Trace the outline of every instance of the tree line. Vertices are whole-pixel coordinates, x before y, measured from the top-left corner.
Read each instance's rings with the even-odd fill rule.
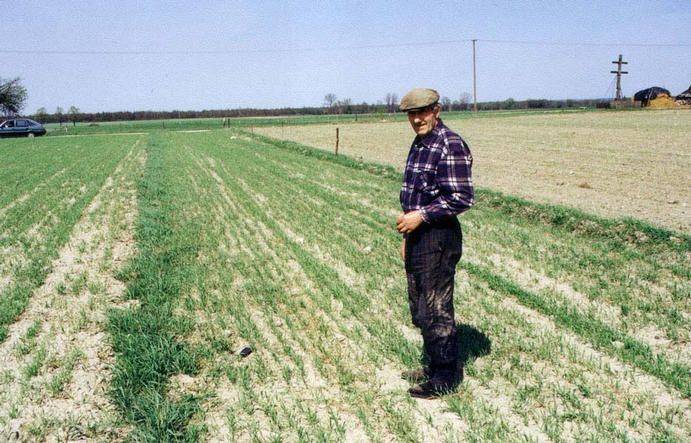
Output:
[[[193,111],[195,110],[151,111],[128,111],[83,113],[75,106],[70,106],[66,112],[59,105],[54,112],[50,113],[43,107],[39,108],[34,115],[24,115],[43,123],[64,123],[142,120],[203,118],[224,118],[303,115],[394,113],[398,111],[398,94],[388,92],[383,99],[372,105],[366,102],[355,103],[349,98],[340,99],[333,93],[326,93],[322,106],[274,108],[241,108]],[[530,99],[519,101],[509,98],[502,101],[478,102],[478,110],[527,109],[544,109],[594,107],[601,103],[602,99],[565,100]],[[25,104],[28,94],[19,77],[5,80],[0,77],[0,114],[8,116],[19,115]],[[469,111],[473,109],[472,96],[465,91],[455,101],[444,95],[439,101],[443,111]]]
[[[204,118],[222,118],[280,116],[357,114],[388,113],[398,112],[398,103],[394,101],[374,104],[369,104],[365,102],[357,104],[346,98],[341,100],[335,100],[329,105],[318,107],[255,108],[220,109],[216,110],[186,111],[177,110],[169,111],[121,111],[113,112],[81,113],[78,108],[72,107],[65,114],[60,107],[52,114],[47,113],[45,108],[40,108],[34,115],[29,117],[43,123],[103,122],[112,121],[175,119]],[[565,100],[531,99],[525,100],[515,100],[511,98],[501,101],[478,102],[478,111],[493,110],[564,109],[572,108],[593,107],[603,101],[599,99]],[[460,100],[452,101],[442,97],[440,104],[443,111],[472,111],[474,103]]]

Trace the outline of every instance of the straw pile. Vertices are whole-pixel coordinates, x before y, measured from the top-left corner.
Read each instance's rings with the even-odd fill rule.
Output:
[[[652,108],[667,108],[681,106],[674,99],[667,94],[659,94],[656,98],[649,101],[647,107]]]

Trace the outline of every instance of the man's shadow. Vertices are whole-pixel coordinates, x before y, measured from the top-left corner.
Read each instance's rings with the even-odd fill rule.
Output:
[[[469,362],[483,356],[490,354],[492,342],[485,334],[477,329],[473,326],[468,324],[459,323],[457,326],[458,362],[461,369]]]
[[[456,378],[459,382],[463,380],[463,369],[465,365],[480,357],[487,355],[491,352],[491,348],[492,342],[485,334],[471,325],[458,322],[457,327],[458,362]],[[422,352],[420,358],[421,363],[424,365],[429,365],[429,359],[426,354],[423,346]]]

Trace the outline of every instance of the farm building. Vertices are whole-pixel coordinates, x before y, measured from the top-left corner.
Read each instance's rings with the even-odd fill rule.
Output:
[[[634,101],[640,101],[643,107],[667,107],[670,102],[675,104],[670,106],[674,106],[677,104],[671,98],[671,93],[666,89],[659,87],[651,87],[634,93]]]
[[[675,97],[675,100],[678,104],[683,105],[691,105],[691,85],[687,90],[681,93]]]

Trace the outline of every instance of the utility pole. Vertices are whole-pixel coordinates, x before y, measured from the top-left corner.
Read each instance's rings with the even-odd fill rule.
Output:
[[[619,54],[618,61],[612,61],[612,63],[618,65],[617,71],[612,71],[610,72],[617,75],[616,86],[616,102],[621,102],[621,74],[628,74],[628,71],[622,71],[622,65],[629,63],[622,61],[622,54]]]
[[[474,95],[474,113],[477,114],[477,103],[476,82],[476,52],[475,48],[477,39],[473,39],[472,41],[473,49],[473,79],[474,87],[473,85]]]

